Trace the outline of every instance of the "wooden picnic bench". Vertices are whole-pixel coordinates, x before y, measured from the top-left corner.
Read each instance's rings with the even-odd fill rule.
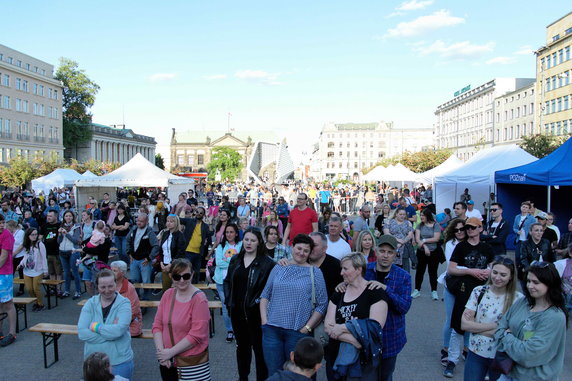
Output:
[[[218,309],[222,309],[222,303],[219,301],[208,301],[208,305],[211,318],[209,325],[209,335],[212,339],[215,333],[214,314],[214,310]],[[158,308],[160,301],[156,301],[140,300],[140,308]],[[84,306],[87,302],[87,298],[76,303],[80,306]]]
[[[57,287],[65,282],[63,280],[42,279],[41,283],[45,289],[48,302],[48,309],[52,309],[51,298],[53,294],[55,301],[55,307],[58,306]],[[13,281],[14,284],[24,284],[24,280],[16,277]]]
[[[22,313],[24,316],[24,328],[21,330],[28,328],[27,313],[27,305],[36,302],[38,298],[26,297],[14,297],[13,302],[17,313],[16,328],[16,332],[19,333],[20,331],[19,317]]]
[[[34,332],[39,332],[42,334],[43,344],[44,367],[48,368],[59,361],[58,340],[62,335],[78,335],[78,330],[76,325],[45,323],[40,323],[29,328],[29,331]],[[54,351],[54,360],[49,365],[47,362],[47,348],[53,344]],[[133,338],[151,339],[154,338],[150,329],[143,329],[141,335]]]

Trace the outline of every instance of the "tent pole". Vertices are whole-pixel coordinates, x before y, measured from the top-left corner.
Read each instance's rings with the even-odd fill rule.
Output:
[[[551,212],[551,187],[550,184],[547,188],[547,212]]]

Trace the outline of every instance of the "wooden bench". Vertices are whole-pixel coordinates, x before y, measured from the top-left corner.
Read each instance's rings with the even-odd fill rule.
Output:
[[[75,325],[44,323],[39,323],[30,328],[29,331],[34,332],[40,332],[42,335],[43,343],[44,367],[48,368],[59,361],[58,340],[62,335],[78,335],[78,330],[76,325]],[[53,344],[54,351],[54,360],[49,365],[47,362],[47,348]],[[143,329],[141,335],[133,338],[151,339],[154,338],[150,329]]]
[[[222,303],[219,301],[208,301],[208,305],[211,318],[209,325],[209,335],[212,339],[215,333],[214,314],[214,309],[222,309]],[[156,301],[140,300],[140,308],[158,308],[160,301]],[[87,302],[87,298],[76,303],[80,306],[84,306]]]
[[[162,289],[162,284],[160,283],[133,283],[134,288],[147,289]],[[192,285],[201,290],[212,290],[216,291],[216,284],[207,284],[202,283],[198,284],[194,284]]]
[[[16,332],[18,333],[20,332],[19,315],[22,314],[24,315],[24,328],[21,330],[28,328],[27,313],[27,305],[36,302],[38,298],[26,297],[14,297],[13,300],[17,314],[16,327]]]
[[[55,307],[58,306],[57,287],[65,282],[62,280],[43,279],[41,283],[45,289],[48,302],[48,309],[52,309],[51,298],[53,294],[55,301]],[[24,280],[19,278],[15,278],[13,282],[15,284],[24,284]]]

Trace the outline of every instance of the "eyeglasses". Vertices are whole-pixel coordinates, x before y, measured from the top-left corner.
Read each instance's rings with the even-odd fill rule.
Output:
[[[530,268],[541,268],[543,269],[548,267],[550,263],[548,262],[542,261],[538,261],[534,260],[530,265]]]
[[[478,226],[469,225],[465,225],[464,230],[466,231],[470,230],[474,230],[478,229]]]
[[[453,232],[456,233],[464,232],[465,230],[464,226],[463,228],[457,228],[453,229]]]
[[[494,262],[506,265],[514,265],[514,261],[511,259],[510,258],[499,255],[494,258]]]
[[[495,212],[498,211],[498,208],[491,208],[491,212]]]
[[[173,274],[172,277],[174,281],[180,281],[182,277],[183,280],[189,280],[191,277],[191,273],[185,273],[183,274]]]

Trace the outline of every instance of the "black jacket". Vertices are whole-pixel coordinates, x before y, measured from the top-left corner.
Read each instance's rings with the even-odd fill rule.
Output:
[[[150,261],[155,258],[159,250],[159,247],[156,235],[151,227],[147,226],[144,234],[141,239],[136,251],[134,247],[135,243],[135,238],[138,227],[136,226],[130,230],[127,239],[127,253],[136,260],[142,260],[147,259]]]
[[[245,298],[245,308],[258,308],[260,296],[265,286],[271,271],[275,264],[275,262],[269,257],[265,255],[260,257],[255,258],[249,267],[249,273],[247,291]],[[236,269],[243,265],[243,260],[244,254],[240,252],[240,254],[233,256],[229,264],[227,275],[223,283],[225,298],[225,303],[228,309],[230,310],[235,307],[233,299],[233,279]]]
[[[172,259],[179,259],[185,257],[186,241],[182,232],[178,231],[174,232],[170,247],[171,255]],[[162,262],[163,260],[163,245],[171,234],[167,229],[161,236],[161,241],[159,247],[159,254]]]
[[[201,237],[200,254],[204,257],[206,257],[208,253],[208,248],[211,243],[211,236],[212,234],[209,229],[208,225],[202,220],[201,231]],[[193,233],[195,229],[197,221],[195,218],[181,218],[180,223],[185,226],[184,234],[185,242],[185,248],[187,247],[191,239]]]
[[[493,220],[489,221],[487,225],[487,229],[488,234],[481,234],[481,240],[489,244],[492,248],[495,255],[506,255],[506,245],[505,243],[508,236],[511,231],[510,223],[503,218],[499,224],[496,229],[492,228]]]
[[[555,260],[553,252],[550,246],[550,242],[546,239],[542,238],[538,244],[536,244],[530,235],[527,240],[522,243],[521,248],[521,255],[519,267],[519,275],[522,276],[521,271],[523,272],[527,270],[531,263],[534,261],[540,260],[540,256],[542,255],[543,261],[554,262]]]

